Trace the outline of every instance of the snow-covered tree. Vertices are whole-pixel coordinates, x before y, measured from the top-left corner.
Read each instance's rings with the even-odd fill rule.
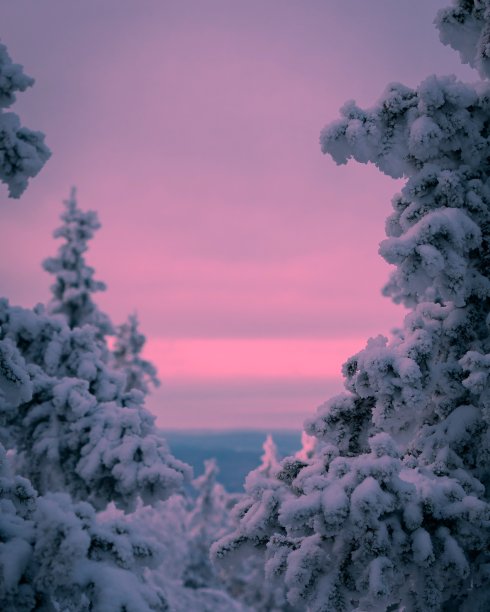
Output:
[[[209,556],[209,550],[212,544],[231,526],[230,519],[230,510],[237,500],[237,496],[233,496],[227,493],[224,488],[217,480],[219,470],[215,459],[205,460],[205,468],[204,473],[193,481],[193,487],[197,492],[197,496],[191,508],[186,521],[187,535],[189,539],[189,556],[184,574],[184,578],[186,585],[192,588],[198,588],[207,585],[219,585],[219,580],[211,564]]]
[[[318,442],[317,438],[306,433],[306,431],[302,431],[301,440],[302,447],[295,455],[296,458],[302,461],[306,462],[314,456],[315,450]]]
[[[490,439],[489,428],[490,416],[490,246],[490,84],[467,85],[451,77],[429,77],[416,90],[393,83],[374,107],[365,111],[352,102],[342,107],[342,118],[321,132],[322,150],[341,164],[352,158],[363,163],[373,163],[388,176],[407,179],[401,193],[393,198],[393,212],[386,222],[387,239],[380,246],[380,254],[395,267],[384,293],[412,309],[394,338],[375,337],[343,366],[346,392],[326,402],[305,425],[306,432],[319,440],[312,458],[285,458],[275,478],[248,492],[238,528],[215,545],[213,552],[219,559],[250,546],[265,555],[266,576],[284,581],[289,602],[298,610],[322,611],[359,610],[446,610],[481,611],[490,609]],[[489,2],[465,1],[438,15],[442,36],[486,74],[490,19]]]
[[[275,475],[279,467],[278,453],[276,445],[271,434],[268,434],[263,445],[263,454],[261,457],[261,464],[253,471],[267,477]]]
[[[30,479],[41,495],[51,490],[69,492],[76,500],[87,500],[101,508],[111,501],[124,508],[132,509],[138,496],[149,503],[166,497],[179,488],[191,472],[187,466],[172,456],[162,435],[154,425],[154,417],[143,407],[143,394],[135,390],[125,392],[125,374],[113,370],[105,361],[105,350],[97,340],[95,330],[92,326],[70,329],[62,318],[51,316],[39,308],[35,311],[10,306],[5,299],[0,304],[0,339],[3,343],[0,365],[0,401],[3,442],[16,449],[16,466],[22,475]]]
[[[139,390],[146,395],[150,390],[150,384],[157,388],[160,384],[155,366],[149,361],[142,358],[141,353],[145,344],[146,340],[145,336],[139,331],[139,323],[137,315],[134,313],[129,316],[127,321],[116,328],[116,334],[113,352],[114,367],[125,372],[126,376],[126,391],[133,389]]]
[[[266,532],[270,509],[278,504],[284,490],[283,484],[276,477],[280,466],[277,454],[277,448],[270,433],[263,444],[263,452],[260,465],[247,475],[244,486],[245,492],[233,507],[228,533],[210,547],[210,555],[228,590],[256,612],[289,612],[293,610],[286,600],[284,585],[273,577],[266,576],[264,570],[264,551],[258,551],[257,555],[250,554],[250,542],[246,540],[248,535],[259,536]],[[245,554],[235,555],[226,554],[239,550]],[[257,505],[257,500],[262,500],[264,504]]]
[[[477,69],[483,78],[490,78],[490,28],[489,24],[490,4],[487,0],[453,0],[452,6],[439,11],[436,19],[436,23],[439,30],[441,42],[452,47],[459,52],[461,61]]]
[[[137,526],[131,526],[118,519],[100,519],[93,508],[86,502],[73,503],[68,495],[59,493],[39,496],[27,479],[11,475],[5,450],[0,444],[0,608],[5,612],[30,612],[34,610],[58,610],[82,612],[92,610],[107,612],[144,612],[169,610],[165,592],[146,581],[144,571],[157,565],[161,554],[154,538],[142,536]]]
[[[65,210],[61,214],[62,225],[54,231],[53,237],[63,239],[63,244],[59,247],[57,256],[48,258],[43,263],[43,268],[55,277],[55,283],[51,286],[52,298],[48,306],[49,314],[63,314],[71,328],[80,327],[85,324],[90,324],[96,327],[100,336],[113,333],[113,327],[109,317],[98,308],[92,298],[92,294],[106,289],[105,283],[94,279],[94,269],[86,264],[84,254],[88,249],[87,243],[93,236],[96,230],[100,228],[100,224],[96,211],[83,212],[78,206],[76,196],[76,190],[73,188],[68,199],[64,201]]]
[[[5,109],[10,107],[16,100],[16,92],[22,92],[33,85],[35,80],[25,74],[21,65],[13,63],[4,45],[0,43],[0,180],[7,185],[10,197],[19,198],[27,186],[29,178],[36,176],[49,158],[51,153],[44,143],[44,136],[41,132],[33,131],[21,125],[18,115],[12,112],[6,112]]]

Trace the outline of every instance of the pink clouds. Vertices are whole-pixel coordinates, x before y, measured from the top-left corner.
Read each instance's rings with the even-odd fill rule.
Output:
[[[363,348],[365,340],[357,338],[324,339],[258,338],[251,339],[237,338],[180,338],[175,340],[158,338],[151,338],[147,344],[146,357],[157,366],[162,377],[168,380],[186,379],[201,380],[257,379],[334,378],[339,376],[341,364],[352,354]]]

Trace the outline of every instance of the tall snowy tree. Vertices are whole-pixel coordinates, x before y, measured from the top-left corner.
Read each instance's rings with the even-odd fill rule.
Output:
[[[94,269],[86,264],[84,255],[88,247],[87,243],[93,236],[96,230],[100,228],[100,224],[96,211],[83,212],[78,206],[76,196],[76,190],[73,188],[68,199],[64,201],[65,209],[61,215],[62,225],[54,231],[53,237],[63,239],[63,244],[59,247],[57,256],[48,258],[43,263],[44,269],[55,277],[55,281],[51,288],[53,296],[47,310],[52,314],[63,314],[71,328],[80,327],[85,324],[90,324],[96,327],[100,336],[113,333],[113,327],[108,316],[99,310],[92,298],[92,294],[106,289],[105,283],[94,279]]]
[[[490,84],[465,85],[452,77],[439,78],[432,76],[415,90],[396,83],[389,86],[377,105],[365,111],[352,102],[342,107],[342,118],[321,132],[321,149],[341,165],[351,158],[363,163],[373,162],[386,175],[407,180],[400,194],[393,198],[393,211],[386,224],[387,238],[380,245],[380,254],[395,267],[384,293],[412,309],[394,338],[377,337],[343,366],[346,392],[326,402],[306,424],[307,433],[319,439],[313,457],[284,459],[276,477],[262,490],[256,488],[243,505],[239,527],[214,547],[215,557],[222,558],[248,546],[265,553],[265,570],[271,580],[283,579],[290,603],[298,610],[322,611],[365,610],[443,610],[482,611],[490,609],[490,436],[489,432],[490,410],[490,163]],[[490,18],[489,1],[460,1],[437,16],[443,42],[449,42],[486,76],[488,69]]]
[[[49,158],[51,153],[44,143],[44,136],[41,132],[33,131],[21,125],[18,115],[12,112],[6,112],[5,109],[10,107],[16,100],[16,92],[22,92],[33,85],[34,79],[24,74],[22,65],[13,63],[4,45],[0,43],[0,180],[7,185],[10,197],[17,198],[23,193],[27,186],[29,178],[36,176]]]
[[[160,384],[155,366],[150,362],[141,357],[141,353],[145,344],[146,340],[145,336],[139,331],[139,323],[137,315],[134,313],[129,316],[127,321],[116,328],[116,336],[113,351],[114,367],[123,371],[126,375],[126,390],[137,389],[146,394],[150,392],[150,384],[157,388]]]

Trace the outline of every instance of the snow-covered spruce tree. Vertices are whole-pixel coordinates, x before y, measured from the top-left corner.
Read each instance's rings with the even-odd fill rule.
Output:
[[[183,482],[190,474],[190,468],[172,456],[162,435],[154,425],[154,418],[143,406],[144,394],[135,390],[125,392],[125,374],[113,370],[105,360],[105,348],[98,340],[93,326],[70,329],[62,318],[49,315],[40,307],[33,311],[11,306],[3,299],[0,303],[0,341],[3,341],[0,364],[0,441],[15,451],[15,463],[19,473],[31,480],[38,492],[61,491],[70,493],[74,499],[89,501],[100,509],[113,500],[120,508],[131,509],[139,496],[146,504],[165,498],[180,488]]]
[[[271,434],[268,434],[263,445],[263,453],[261,457],[261,464],[253,472],[262,476],[267,477],[274,476],[279,467],[279,463],[277,447]]]
[[[193,487],[197,492],[197,496],[193,503],[186,520],[186,528],[189,541],[189,553],[184,574],[184,580],[186,585],[192,588],[198,588],[204,586],[218,586],[220,582],[211,564],[209,553],[210,546],[231,526],[230,519],[230,511],[237,500],[237,496],[230,495],[217,480],[219,469],[215,459],[207,459],[205,463],[204,473],[192,482]]]
[[[197,493],[197,498],[177,494],[152,506],[138,506],[134,513],[123,515],[110,506],[102,515],[114,516],[119,513],[119,519],[137,527],[146,537],[156,540],[160,553],[158,566],[145,572],[149,583],[164,591],[171,612],[187,612],[191,610],[206,612],[251,612],[249,608],[243,605],[241,594],[229,591],[229,584],[214,572],[209,559],[209,547],[225,529],[230,528],[230,506],[235,503],[238,494],[228,494],[216,480],[217,468],[215,462],[211,460],[202,476],[193,481],[193,487]]]
[[[53,237],[63,239],[63,244],[59,247],[57,256],[48,258],[43,263],[43,268],[55,277],[55,281],[51,288],[53,296],[48,306],[49,314],[61,314],[65,316],[69,326],[73,328],[88,324],[95,326],[100,337],[113,333],[113,326],[108,316],[99,309],[93,301],[92,294],[106,289],[105,283],[94,279],[94,269],[86,264],[84,254],[88,249],[87,243],[101,226],[96,211],[83,211],[77,206],[76,191],[73,187],[68,199],[64,201],[65,210],[61,214],[62,225],[54,231]]]
[[[5,451],[0,444],[0,609],[5,612],[30,612],[34,610],[63,610],[69,612],[82,612],[92,610],[102,612],[144,612],[168,610],[166,595],[163,590],[147,582],[143,571],[158,564],[161,552],[154,539],[143,536],[136,525],[131,526],[118,519],[100,519],[90,505],[84,502],[73,503],[68,495],[57,493],[39,497],[27,479],[11,475]]]
[[[29,178],[36,176],[49,158],[51,153],[44,143],[44,135],[21,126],[19,118],[15,113],[4,111],[16,101],[16,92],[22,92],[34,84],[34,79],[24,74],[22,66],[13,63],[4,45],[0,43],[0,180],[7,185],[10,197],[19,198],[27,186]]]
[[[286,600],[284,584],[272,577],[266,576],[264,570],[264,549],[257,549],[255,554],[251,554],[252,542],[247,539],[247,535],[262,533],[267,527],[271,510],[278,502],[284,487],[276,478],[280,465],[277,455],[277,448],[271,435],[268,435],[263,445],[264,452],[259,466],[247,475],[244,487],[245,491],[232,510],[230,523],[233,528],[228,530],[231,534],[223,537],[211,546],[211,556],[219,573],[227,586],[228,590],[256,612],[288,612],[293,610]],[[239,550],[241,554],[226,555],[231,549],[234,553]]]
[[[159,547],[151,537],[139,534],[137,525],[128,528],[119,521],[99,520],[93,508],[86,502],[74,503],[66,493],[48,493],[39,497],[28,478],[11,474],[7,454],[0,443],[0,609],[6,612],[30,612],[34,610],[50,610],[116,612],[164,611],[168,608],[166,597],[161,588],[146,582],[144,570],[159,564]],[[57,425],[57,419],[62,423],[62,405],[51,406],[53,414],[49,415],[49,403],[44,405],[39,395],[39,383],[49,377],[35,361],[34,356],[48,354],[44,349],[54,338],[48,325],[36,325],[36,313],[8,307],[5,299],[2,303],[2,339],[0,343],[0,437],[7,442],[13,454],[13,461],[44,484],[49,484],[49,478],[41,478],[41,471],[54,469],[56,485],[64,484],[65,478],[60,477],[62,469],[68,467],[70,451],[78,454],[74,404],[64,415],[71,423],[72,432]],[[141,479],[128,477],[130,471],[135,472],[130,456],[123,463],[115,457],[106,466],[105,484],[103,468],[93,482],[98,491],[111,497],[111,472],[127,470],[125,486],[141,487]],[[86,441],[98,429],[83,421],[89,414],[79,413],[78,429],[85,429]],[[45,418],[38,414],[36,428],[26,415],[40,409]],[[68,490],[76,483],[77,475],[67,472]],[[33,439],[30,443],[24,439],[24,426],[32,433]],[[97,454],[86,445],[96,470]],[[105,449],[116,448],[117,440],[107,440]],[[107,416],[117,419],[118,415],[112,408]],[[147,486],[153,487],[158,479],[151,478]],[[52,322],[55,331],[60,321]],[[135,493],[124,498],[127,503]],[[69,382],[67,377],[57,381]],[[66,332],[71,333],[63,323]],[[44,346],[39,337],[43,336]]]
[[[113,364],[115,368],[123,371],[126,375],[126,392],[136,388],[145,394],[149,393],[151,384],[157,388],[160,384],[155,366],[150,362],[141,357],[141,353],[145,344],[146,340],[145,336],[139,331],[139,321],[135,312],[129,316],[127,321],[116,328],[115,341],[113,351]]]
[[[306,431],[302,431],[301,440],[302,447],[295,455],[296,458],[302,461],[306,462],[313,457],[318,442],[317,438],[306,433]]]
[[[350,610],[481,611],[490,609],[490,438],[489,431],[490,409],[490,84],[465,85],[452,77],[429,77],[416,90],[397,84],[390,85],[377,105],[366,111],[349,102],[342,110],[342,118],[325,129],[321,136],[322,150],[341,164],[351,158],[372,163],[389,176],[406,178],[406,184],[393,201],[393,212],[386,224],[388,238],[381,243],[380,254],[395,267],[384,293],[411,308],[402,328],[391,340],[381,337],[369,340],[365,349],[348,360],[343,369],[347,392],[331,399],[306,424],[306,431],[319,439],[315,453],[309,460],[285,459],[275,479],[261,491],[256,488],[243,505],[239,528],[216,544],[212,552],[218,559],[249,546],[265,553],[266,574],[272,579],[284,579],[290,603],[298,610],[325,611]],[[486,66],[489,21],[488,2],[456,2],[455,8],[439,13],[438,22],[444,40],[461,49],[478,67]]]

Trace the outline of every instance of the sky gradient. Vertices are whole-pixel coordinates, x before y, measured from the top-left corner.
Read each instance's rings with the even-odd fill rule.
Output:
[[[148,340],[147,355],[157,366],[163,385],[148,402],[164,428],[299,428],[304,418],[341,387],[340,365],[372,335],[386,334],[402,321],[404,311],[379,294],[390,270],[377,253],[392,196],[402,184],[383,176],[374,168],[353,163],[340,167],[321,154],[318,142],[321,127],[338,117],[338,109],[349,98],[370,107],[392,80],[415,86],[428,75],[454,73],[466,80],[476,80],[476,74],[461,66],[456,54],[439,43],[432,17],[449,0],[312,0],[302,3],[289,0],[218,1],[108,0],[78,2],[63,0],[20,0],[3,4],[1,40],[37,83],[12,106],[26,126],[44,131],[53,156],[19,201],[8,200],[5,187],[0,190],[0,217],[3,231],[0,249],[1,292],[15,304],[29,306],[48,299],[50,279],[39,263],[58,249],[51,235],[71,185],[77,185],[80,208],[97,210],[102,224],[86,258],[109,287],[96,301],[119,324],[135,309]]]

